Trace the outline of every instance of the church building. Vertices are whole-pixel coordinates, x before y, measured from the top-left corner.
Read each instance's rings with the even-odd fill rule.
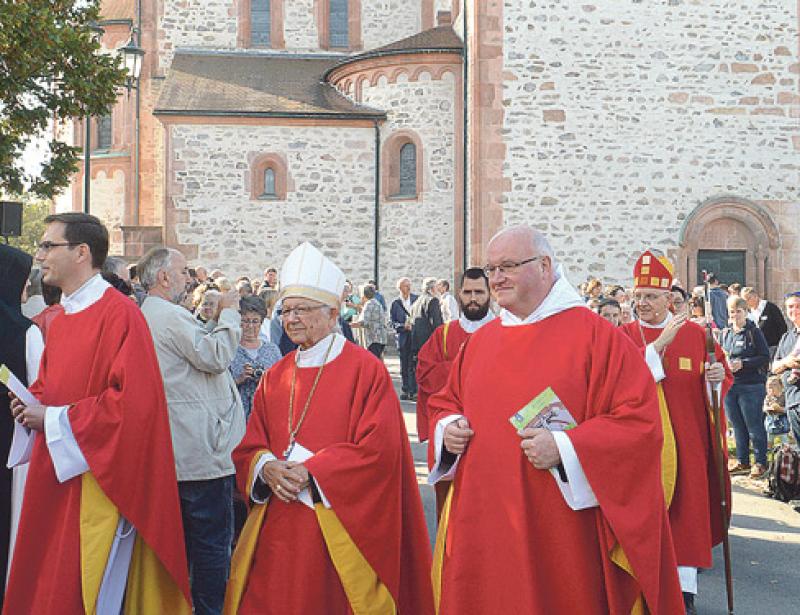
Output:
[[[467,266],[484,263],[486,241],[503,225],[528,222],[545,232],[574,284],[593,276],[630,285],[634,261],[643,248],[661,248],[676,264],[676,275],[687,287],[696,284],[701,269],[716,271],[724,282],[741,282],[776,300],[800,283],[800,61],[798,57],[798,3],[794,0],[241,0],[106,0],[103,4],[103,47],[116,50],[133,39],[145,52],[138,88],[122,94],[110,115],[90,120],[90,209],[112,227],[112,251],[134,261],[153,245],[167,244],[184,252],[190,264],[222,269],[230,275],[258,275],[267,265],[279,266],[292,248],[305,239],[315,243],[358,283],[374,278],[386,290],[401,276],[454,278]],[[56,208],[83,209],[83,169]],[[83,124],[66,129],[76,144],[84,143]]]

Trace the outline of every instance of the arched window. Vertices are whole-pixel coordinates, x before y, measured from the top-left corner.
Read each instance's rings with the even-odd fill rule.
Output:
[[[293,190],[293,184],[288,174],[287,164],[283,155],[276,153],[265,153],[253,157],[250,162],[250,169],[245,181],[250,183],[250,199],[255,200],[270,200],[281,201],[286,200],[288,192]]]
[[[402,200],[419,200],[424,190],[423,179],[423,165],[424,155],[422,141],[417,133],[407,129],[403,129],[390,134],[382,146],[381,159],[381,173],[382,193],[384,198],[391,201]]]
[[[259,198],[277,198],[275,169],[268,167],[264,171],[264,188],[262,193]]]
[[[251,0],[250,7],[251,44],[255,46],[262,46],[269,47],[271,44],[271,0]]]
[[[349,12],[348,8],[349,0],[329,0],[329,13],[328,17],[329,35],[329,44],[331,48],[350,48],[349,29]]]
[[[412,143],[406,143],[400,148],[399,157],[399,188],[397,196],[409,196],[416,197],[417,193],[417,157],[416,146]]]
[[[98,150],[107,150],[111,149],[113,137],[112,122],[112,115],[108,114],[97,118],[96,124],[97,128],[97,135],[95,148]]]

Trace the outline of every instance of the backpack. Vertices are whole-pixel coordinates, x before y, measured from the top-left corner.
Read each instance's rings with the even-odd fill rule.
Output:
[[[800,450],[796,445],[785,443],[777,446],[773,449],[773,457],[768,472],[769,495],[781,501],[786,502],[796,499],[800,499]]]

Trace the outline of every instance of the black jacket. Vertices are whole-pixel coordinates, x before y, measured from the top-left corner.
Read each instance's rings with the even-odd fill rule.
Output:
[[[436,328],[443,324],[443,320],[439,299],[429,294],[425,293],[418,298],[411,307],[412,331],[412,349],[416,354],[432,335]]]
[[[779,307],[771,302],[767,301],[764,309],[760,316],[757,324],[763,333],[769,347],[775,347],[778,343],[783,335],[787,330],[787,324]]]
[[[735,333],[732,328],[727,328],[722,331],[720,344],[730,360],[737,359],[742,360],[742,368],[734,374],[734,384],[762,384],[766,382],[768,366],[770,359],[769,349],[763,334],[752,321],[747,320],[743,329]]]

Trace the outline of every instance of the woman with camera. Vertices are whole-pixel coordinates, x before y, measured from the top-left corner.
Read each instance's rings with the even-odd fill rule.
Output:
[[[250,415],[253,397],[261,377],[269,368],[281,358],[281,354],[277,346],[259,335],[262,323],[266,315],[266,307],[264,301],[256,296],[249,296],[241,299],[240,304],[242,335],[239,347],[229,368],[238,388],[242,401],[246,417]]]

